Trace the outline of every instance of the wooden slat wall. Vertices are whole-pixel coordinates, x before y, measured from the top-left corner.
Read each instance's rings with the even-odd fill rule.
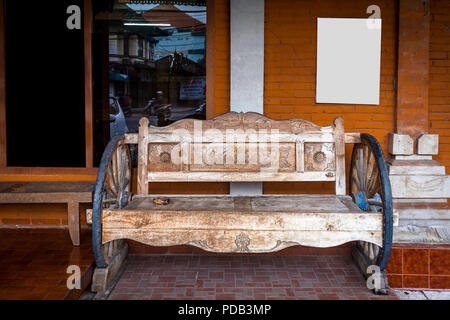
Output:
[[[442,0],[432,0],[430,4],[431,13],[430,40],[430,72],[429,95],[429,128],[430,133],[439,134],[439,154],[434,158],[442,164],[446,166],[446,173],[450,175],[450,29],[450,1]]]

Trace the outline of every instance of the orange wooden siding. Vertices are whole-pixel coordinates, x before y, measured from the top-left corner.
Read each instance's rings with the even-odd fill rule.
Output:
[[[432,0],[430,11],[431,9],[430,66],[429,103],[429,132],[439,134],[439,155],[433,157],[446,167],[446,173],[450,175],[450,1],[444,0]]]
[[[228,112],[230,109],[230,9],[229,0],[214,0],[214,26],[215,30],[214,45],[214,103],[213,107],[215,116]]]

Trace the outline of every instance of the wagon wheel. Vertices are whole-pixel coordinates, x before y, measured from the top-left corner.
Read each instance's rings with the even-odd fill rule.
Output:
[[[97,179],[94,195],[92,228],[93,226],[93,247],[97,267],[103,268],[106,267],[116,251],[122,246],[122,240],[115,240],[102,244],[102,229],[101,222],[102,210],[107,209],[124,208],[128,203],[131,196],[131,158],[128,145],[124,143],[123,136],[118,135],[112,138],[108,144],[102,156]]]
[[[381,247],[373,243],[361,241],[357,244],[367,259],[368,265],[377,265],[383,273],[389,258],[392,244],[393,226],[393,216],[391,188],[386,164],[384,155],[379,144],[375,138],[368,134],[361,134],[361,143],[355,144],[353,151],[350,172],[350,179],[349,183],[351,196],[360,209],[367,212],[378,212],[383,213],[383,246]],[[375,293],[387,294],[387,288]]]

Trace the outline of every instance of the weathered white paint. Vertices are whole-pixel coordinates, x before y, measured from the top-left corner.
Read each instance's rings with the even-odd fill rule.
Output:
[[[360,133],[345,133],[345,143],[359,143],[361,142],[360,137]],[[138,144],[138,134],[136,133],[129,133],[125,135],[124,142],[127,144]],[[318,138],[311,136],[309,141],[312,142],[333,142],[333,138],[323,138],[324,136],[327,137],[329,136],[325,132],[320,135],[320,138]],[[150,142],[162,142],[167,141],[167,138],[162,138],[161,141],[154,138],[153,137],[153,133],[151,139],[150,137]],[[291,141],[297,141],[297,137],[296,136],[294,137],[296,138]],[[286,141],[290,141],[292,140],[288,140]],[[280,140],[283,141],[285,140]]]
[[[409,219],[420,220],[450,220],[450,211],[447,209],[425,208],[416,209],[412,208],[398,208],[400,209],[395,209],[398,213],[401,220]]]
[[[445,175],[445,166],[437,166],[433,165],[425,166],[427,165],[421,166],[402,166],[396,165],[394,166],[390,165],[389,167],[388,165],[389,174],[392,175]]]
[[[439,141],[439,135],[435,134],[422,134],[417,140],[417,153],[420,155],[437,155],[438,153]]]
[[[395,155],[411,155],[414,153],[413,150],[413,140],[409,135],[405,134],[389,133],[388,138],[388,149],[390,154]]]
[[[247,112],[251,111],[263,114],[264,110],[263,100],[264,96],[264,0],[230,0],[230,107],[230,111],[243,112]],[[263,191],[261,182],[239,184],[241,183],[230,183],[230,194],[235,195],[260,195]]]
[[[392,188],[392,194],[393,198],[450,198],[450,176],[436,176],[414,175],[391,175],[390,180]]]
[[[412,154],[414,155],[397,155],[393,156],[393,159],[396,160],[415,161],[420,161],[433,160],[431,155],[418,155]]]

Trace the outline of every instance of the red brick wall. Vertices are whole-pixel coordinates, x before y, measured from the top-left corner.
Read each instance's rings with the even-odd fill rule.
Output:
[[[265,72],[264,113],[273,119],[302,118],[323,126],[330,126],[337,115],[343,117],[346,132],[366,132],[376,136],[387,155],[387,134],[394,131],[395,94],[393,84],[396,67],[396,1],[386,0],[382,1],[350,0],[316,0],[312,1],[292,0],[265,0]],[[382,27],[382,48],[380,105],[376,106],[361,105],[315,104],[317,20],[318,17],[353,18],[367,18],[366,8],[374,3],[381,7]],[[334,193],[334,185],[329,183],[288,183],[265,183],[265,193],[305,192],[310,193]],[[350,160],[352,146],[347,145],[347,171]]]
[[[430,61],[429,107],[429,132],[439,134],[439,155],[434,158],[446,167],[447,174],[450,174],[450,1],[446,0],[431,0]]]

